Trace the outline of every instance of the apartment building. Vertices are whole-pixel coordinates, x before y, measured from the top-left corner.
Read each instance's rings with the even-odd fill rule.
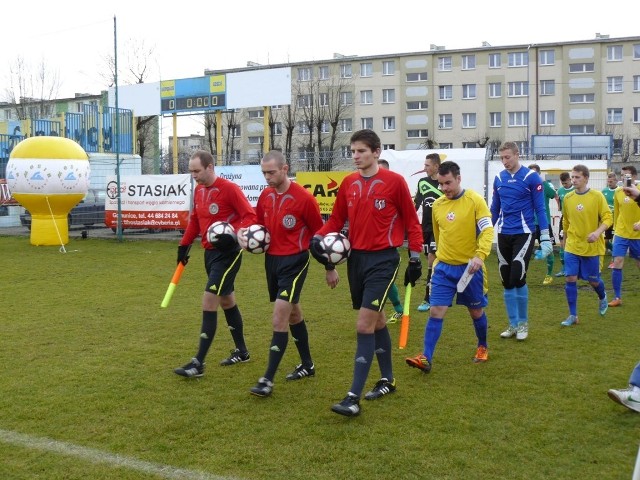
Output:
[[[271,146],[287,150],[286,131],[292,131],[289,151],[292,159],[333,154],[334,158],[349,158],[349,135],[360,128],[371,128],[378,132],[385,149],[497,147],[503,141],[516,141],[526,155],[533,135],[567,135],[611,134],[614,140],[614,151],[619,161],[638,161],[640,154],[640,37],[611,38],[597,33],[593,40],[494,47],[484,41],[479,49],[447,50],[445,46],[431,45],[429,51],[360,57],[335,54],[334,59],[265,66],[251,65],[246,68],[220,71],[205,70],[206,75],[288,66],[291,70],[292,93],[291,106],[275,106],[270,110]],[[260,157],[265,123],[260,108],[234,112],[236,144],[245,157]],[[329,151],[332,130],[335,124],[333,149]]]

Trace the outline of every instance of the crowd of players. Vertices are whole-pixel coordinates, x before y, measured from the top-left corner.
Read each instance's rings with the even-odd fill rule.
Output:
[[[453,301],[468,308],[477,340],[474,363],[488,361],[486,305],[488,288],[485,262],[497,233],[496,253],[508,323],[500,337],[524,341],[529,334],[527,270],[531,256],[548,259],[544,286],[553,282],[554,250],[548,201],[555,199],[563,215],[558,242],[562,267],[555,277],[564,277],[568,316],[561,324],[567,327],[578,324],[577,279],[587,280],[597,294],[599,314],[604,315],[609,307],[621,307],[622,266],[627,253],[640,267],[640,208],[633,199],[638,197],[635,167],[624,165],[622,188],[613,173],[605,193],[588,187],[590,172],[585,165],[577,165],[560,176],[562,187],[557,190],[541,176],[539,165],[521,165],[517,144],[506,141],[499,150],[504,169],[493,180],[491,209],[479,194],[462,186],[462,173],[456,162],[442,161],[436,153],[426,155],[424,173],[413,198],[403,177],[380,164],[381,141],[373,130],[360,130],[351,136],[351,151],[356,171],[343,179],[330,218],[323,223],[315,197],[289,179],[287,161],[277,149],[267,153],[260,163],[267,185],[253,209],[237,185],[216,175],[213,156],[204,150],[194,153],[188,166],[196,185],[190,222],[179,244],[177,262],[188,263],[190,245],[200,235],[203,248],[207,281],[202,300],[202,319],[197,354],[186,364],[173,371],[182,377],[195,378],[203,376],[206,357],[216,333],[218,306],[222,309],[236,348],[219,364],[229,366],[249,361],[250,355],[244,339],[242,315],[235,299],[234,282],[242,261],[246,228],[256,223],[265,225],[271,234],[271,245],[264,258],[269,298],[274,305],[272,320],[273,331],[266,370],[249,393],[264,398],[273,392],[275,376],[291,335],[301,361],[285,378],[291,382],[316,375],[300,300],[311,256],[325,266],[327,286],[335,288],[340,280],[336,267],[328,262],[322,244],[324,234],[340,231],[348,221],[351,251],[347,264],[347,276],[353,309],[357,311],[356,336],[352,383],[344,399],[330,407],[336,413],[350,417],[361,414],[360,399],[375,400],[396,390],[389,325],[403,314],[395,283],[401,264],[399,249],[407,238],[409,256],[404,275],[404,285],[415,285],[422,275],[421,252],[427,256],[426,290],[418,311],[428,312],[421,353],[406,359],[406,364],[427,373],[432,369],[435,348],[442,331],[444,316]],[[640,412],[640,363],[625,390],[609,390],[610,398]],[[600,273],[606,248],[611,252],[613,299],[609,301]],[[232,223],[238,235],[207,236],[207,228],[216,220]],[[380,379],[363,395],[374,356],[380,371]],[[388,321],[384,309],[387,298],[393,299],[395,312]],[[422,223],[415,212],[422,208]]]

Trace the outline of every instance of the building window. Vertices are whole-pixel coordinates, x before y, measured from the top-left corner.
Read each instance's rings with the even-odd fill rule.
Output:
[[[304,94],[302,95],[298,95],[297,100],[297,106],[301,108],[308,107],[312,106],[312,95],[310,94]]]
[[[395,89],[383,89],[382,93],[383,95],[383,103],[395,103]]]
[[[298,81],[310,81],[312,78],[312,68],[310,67],[305,67],[303,68],[298,68]]]
[[[451,114],[439,114],[439,119],[438,128],[441,129],[449,129],[453,128],[453,115]]]
[[[550,126],[555,125],[555,111],[553,110],[549,110],[545,111],[540,111],[540,125],[543,126]]]
[[[330,124],[329,120],[323,120],[323,122],[321,124],[321,133],[330,133]]]
[[[477,146],[477,142],[462,142],[462,148],[476,148]]]
[[[383,69],[382,70],[382,74],[386,76],[395,74],[395,61],[383,61],[382,64]]]
[[[236,138],[241,136],[241,125],[232,125],[228,127],[228,135],[233,138]]]
[[[282,135],[283,133],[283,129],[282,124],[281,122],[277,122],[273,124],[272,129],[273,135]]]
[[[476,97],[476,84],[464,84],[466,85],[462,85],[462,98],[465,99],[475,99]]]
[[[320,93],[319,96],[319,106],[321,107],[325,107],[329,105],[329,94],[327,93]]]
[[[594,92],[589,94],[570,94],[569,97],[569,102],[573,104],[580,103],[594,103],[595,101],[595,96]]]
[[[362,90],[360,93],[360,102],[362,105],[366,105],[373,104],[373,95],[372,90]]]
[[[610,45],[612,46],[607,46],[607,60],[610,61],[622,61],[623,59],[623,46],[621,45]]]
[[[546,96],[555,95],[555,80],[541,80],[540,83],[540,95],[542,96]]]
[[[344,158],[351,158],[351,150],[350,146],[341,146],[341,157]]]
[[[640,139],[633,139],[633,154],[635,155],[639,155],[640,153]]]
[[[248,118],[251,119],[260,119],[264,118],[264,110],[249,110],[248,113]]]
[[[640,44],[634,44],[633,47],[633,59],[635,60],[639,60],[640,58]]]
[[[569,133],[572,135],[591,135],[595,133],[595,126],[593,125],[570,125],[569,128]]]
[[[236,149],[231,151],[229,156],[231,161],[236,163],[241,161],[241,151],[238,149]]]
[[[382,147],[383,150],[395,150],[395,144],[383,144]]]
[[[502,96],[502,88],[501,90],[502,84],[500,83],[489,83],[489,97],[492,98],[498,98]]]
[[[462,116],[462,128],[476,128],[476,113],[463,113]]]
[[[573,64],[569,64],[569,72],[571,73],[575,73],[594,72],[594,63],[577,63]]]
[[[623,92],[623,76],[616,76],[614,77],[607,77],[607,93],[619,93]]]
[[[428,136],[428,130],[426,129],[409,129],[411,130],[407,130],[407,138],[427,138]]]
[[[329,67],[327,66],[322,66],[318,67],[318,78],[321,80],[325,80],[329,79]]]
[[[83,102],[76,102],[76,112],[81,113],[83,113],[84,107],[84,106]]]
[[[547,66],[554,65],[555,63],[555,51],[553,50],[540,50],[539,55],[540,60],[539,61],[541,66]]]
[[[373,129],[373,118],[371,117],[364,117],[362,118],[361,119],[361,128],[364,129]]]
[[[528,126],[528,112],[524,111],[520,111],[518,112],[508,112],[508,126],[511,127]]]
[[[442,86],[439,86],[439,99],[442,100],[452,100],[453,98],[452,89],[452,85],[446,85]]]
[[[474,70],[476,67],[476,59],[475,55],[462,55],[461,60],[461,69],[464,70]]]
[[[501,68],[501,54],[499,53],[493,53],[489,54],[489,68]]]
[[[640,107],[634,107],[633,110],[633,123],[640,123]]]
[[[363,77],[370,77],[372,76],[373,66],[372,68],[372,63],[361,63],[360,66],[360,76]]]
[[[302,121],[298,121],[297,124],[297,130],[299,134],[306,134],[310,133],[310,129],[308,124],[306,122]]]
[[[396,129],[395,123],[395,119],[394,115],[389,117],[383,117],[383,130],[386,131],[391,131]]]
[[[519,81],[517,82],[508,82],[508,92],[509,90],[508,96],[513,97],[528,96],[528,83],[523,81]]]
[[[416,73],[407,73],[406,76],[406,81],[408,82],[412,82],[427,81],[428,77],[428,76],[427,72],[420,72]]]
[[[508,67],[524,67],[528,66],[528,52],[516,52],[508,53]]]
[[[634,75],[633,78],[633,91],[636,92],[640,91],[640,75]]]
[[[621,108],[610,108],[608,109],[607,110],[607,124],[622,124],[623,122],[623,109]]]
[[[452,58],[451,56],[448,56],[444,57],[439,57],[438,60],[438,71],[451,71],[452,69]]]
[[[439,143],[439,147],[442,149],[451,149],[453,148],[453,144],[448,142],[446,143],[441,143],[443,142]]]
[[[352,121],[351,117],[346,119],[341,119],[340,122],[340,131],[343,132],[352,132]]]
[[[428,101],[411,101],[406,103],[407,107],[407,110],[426,110],[428,107]]]
[[[263,137],[261,136],[249,136],[248,139],[248,144],[254,145],[258,145],[262,143],[263,141]]]
[[[344,64],[340,65],[340,78],[352,78],[352,68],[351,64]]]
[[[307,151],[305,147],[299,147],[298,150],[298,158],[301,160],[305,160],[307,157]]]
[[[353,105],[353,92],[342,92],[340,93],[340,97],[341,105],[344,106],[348,106]]]
[[[502,125],[502,112],[490,112],[490,127],[501,127]]]

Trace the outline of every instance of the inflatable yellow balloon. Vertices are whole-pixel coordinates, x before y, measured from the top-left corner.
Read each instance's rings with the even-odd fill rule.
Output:
[[[14,198],[31,213],[31,231],[30,240],[32,245],[63,245],[69,242],[67,218],[70,210],[85,197],[89,187],[90,166],[88,156],[79,144],[69,139],[49,136],[39,136],[26,139],[17,144],[12,151],[7,166],[7,183]]]

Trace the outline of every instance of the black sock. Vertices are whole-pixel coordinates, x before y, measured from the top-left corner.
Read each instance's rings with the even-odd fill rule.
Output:
[[[390,382],[393,381],[392,356],[391,354],[392,350],[390,333],[386,325],[384,328],[374,332],[375,338],[375,352],[381,373],[381,378],[387,378]]]
[[[217,311],[202,311],[202,324],[198,351],[195,358],[202,364],[214,339],[217,327]]]
[[[243,353],[247,351],[243,333],[243,321],[238,306],[236,305],[228,309],[224,310],[225,317],[235,345],[238,350]]]
[[[432,272],[432,267],[428,267],[427,272],[426,282],[425,295],[424,301],[429,303],[430,291],[430,283]]]
[[[309,367],[313,365],[313,363],[310,352],[308,337],[308,333],[304,319],[300,322],[290,326],[290,331],[300,356],[301,362],[304,366]]]
[[[354,362],[354,374],[350,392],[360,397],[368,376],[373,359],[375,348],[375,335],[371,334],[357,333],[357,344]]]
[[[272,340],[269,355],[268,368],[263,376],[271,381],[273,381],[276,372],[287,347],[289,334],[286,332],[273,332]]]

